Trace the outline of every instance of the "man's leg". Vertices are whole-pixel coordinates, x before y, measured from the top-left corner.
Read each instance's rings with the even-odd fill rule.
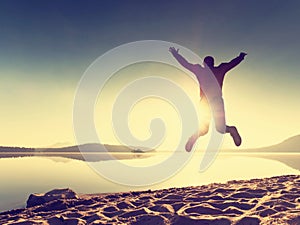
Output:
[[[185,146],[186,151],[189,152],[191,151],[195,143],[200,136],[203,136],[208,133],[209,127],[209,123],[207,123],[207,125],[203,128],[201,128],[192,135],[187,142]]]
[[[204,96],[200,101],[200,107],[201,119],[199,128],[188,140],[185,146],[186,151],[189,152],[191,151],[195,143],[200,136],[203,136],[208,133],[210,121],[211,121],[211,114],[209,106],[206,98]]]
[[[238,132],[237,128],[234,126],[230,126],[226,125],[225,114],[224,107],[224,103],[222,98],[221,97],[212,101],[213,105],[212,109],[215,123],[217,131],[224,134],[225,133],[229,133],[233,139],[236,146],[240,146],[242,141],[241,137]]]

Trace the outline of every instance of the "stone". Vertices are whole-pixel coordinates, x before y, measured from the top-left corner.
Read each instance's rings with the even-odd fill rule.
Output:
[[[26,208],[33,207],[38,205],[42,205],[49,202],[57,200],[70,199],[78,199],[78,197],[76,193],[72,190],[68,188],[64,188],[66,189],[55,189],[44,194],[31,194],[28,199],[27,202]]]

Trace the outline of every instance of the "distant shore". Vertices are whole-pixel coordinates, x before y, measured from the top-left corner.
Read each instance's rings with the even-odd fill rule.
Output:
[[[69,189],[59,189],[51,191],[45,194],[32,194],[27,201],[27,208],[21,209],[17,209],[0,213],[0,223],[3,224],[80,224],[129,224],[133,225],[142,224],[153,224],[157,225],[170,224],[176,225],[189,224],[237,225],[250,224],[254,225],[265,224],[300,224],[300,176],[294,175],[288,175],[269,178],[238,181],[230,181],[224,184],[213,184],[202,186],[179,188],[174,188],[152,191],[152,190],[136,192],[131,192],[108,194],[99,194],[79,195]]]
[[[13,147],[8,147],[0,146],[0,158],[31,157],[35,156],[42,157],[60,157],[84,161],[94,162],[112,160],[120,160],[144,158],[150,157],[162,151],[155,151],[157,150],[143,147],[101,144],[97,143],[91,143],[87,144],[56,148],[35,148]],[[300,153],[300,135],[298,135],[285,140],[278,144],[261,148],[253,149],[242,149],[238,150],[226,149],[222,149],[219,153],[231,154],[239,156],[241,154],[248,154],[244,156],[261,158],[279,161],[292,168],[300,171],[299,157],[296,155]]]
[[[28,157],[36,156],[47,157],[61,157],[79,160],[86,161],[97,161],[130,159],[145,157],[144,152],[154,152],[154,150],[148,149],[142,150],[139,148],[123,146],[113,145],[105,145],[92,143],[92,144],[77,145],[73,146],[58,148],[33,148],[11,147],[0,147],[0,158]]]

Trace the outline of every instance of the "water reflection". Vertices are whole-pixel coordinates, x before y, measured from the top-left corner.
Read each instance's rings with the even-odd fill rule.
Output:
[[[161,183],[155,185],[144,187],[133,187],[116,184],[100,176],[86,163],[82,161],[69,159],[58,157],[47,157],[49,158],[38,157],[6,158],[0,159],[0,177],[1,181],[0,192],[0,211],[23,206],[29,194],[35,192],[45,192],[51,189],[58,188],[69,187],[79,193],[90,193],[113,192],[148,189],[155,189],[206,184],[216,182],[224,182],[235,179],[249,179],[291,174],[300,174],[300,171],[292,168],[283,163],[276,160],[266,159],[264,155],[260,155],[230,154],[220,154],[211,167],[206,171],[202,173],[198,173],[202,154],[194,154],[190,162],[179,172],[169,179]],[[167,156],[164,155],[159,155],[141,159],[127,160],[122,161],[125,163],[133,166],[150,165],[158,162]],[[288,157],[299,162],[300,154],[285,155],[272,154],[273,157],[288,160]],[[102,167],[113,170],[110,161],[102,161],[94,163],[100,163]],[[123,175],[130,178],[130,174]]]

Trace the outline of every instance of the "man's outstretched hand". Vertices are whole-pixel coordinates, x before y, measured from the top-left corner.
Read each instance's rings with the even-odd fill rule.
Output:
[[[175,47],[170,47],[169,50],[172,54],[173,56],[178,54],[179,49],[175,49]]]
[[[245,57],[247,54],[248,53],[242,52],[240,54],[241,57],[245,58]]]

